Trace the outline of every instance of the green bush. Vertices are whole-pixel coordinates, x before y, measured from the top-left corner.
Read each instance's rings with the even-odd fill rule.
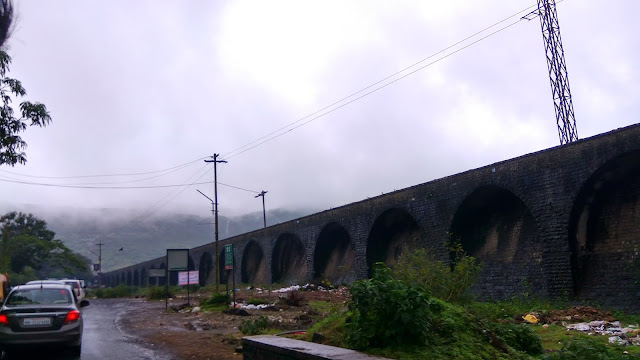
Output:
[[[253,305],[261,305],[268,304],[268,302],[266,299],[260,298],[250,297],[247,301],[248,304]]]
[[[96,290],[96,298],[114,298],[129,297],[137,293],[138,291],[137,287],[131,287],[121,284],[116,287],[110,288],[105,288]]]
[[[254,320],[243,320],[239,328],[243,335],[256,335],[260,334],[267,328],[268,324],[268,320],[266,316],[261,316]]]
[[[545,360],[615,360],[628,359],[632,356],[626,354],[622,354],[622,351],[616,351],[617,347],[612,347],[600,342],[594,338],[578,337],[574,337],[564,344],[562,349],[559,352],[546,354],[542,359]]]
[[[225,305],[230,303],[230,297],[228,294],[224,293],[215,293],[210,297],[201,301],[201,305]]]
[[[147,287],[146,297],[147,299],[152,300],[159,300],[171,297],[175,295],[170,287],[166,291],[164,286],[152,286],[148,288]]]
[[[493,330],[502,341],[516,350],[532,355],[538,355],[543,353],[543,349],[540,337],[532,330],[530,326],[524,324],[506,323],[498,323],[487,326],[492,330]]]
[[[351,301],[349,305],[349,318],[345,326],[347,343],[355,349],[362,349],[372,347],[382,347],[398,345],[424,345],[432,324],[432,317],[442,310],[441,305],[437,302],[429,298],[427,292],[419,286],[394,279],[391,270],[382,263],[375,263],[373,278],[355,282],[350,288],[351,296]]]
[[[403,251],[393,267],[394,278],[423,287],[432,296],[448,302],[461,303],[466,303],[470,300],[469,289],[476,281],[481,268],[476,262],[475,258],[465,255],[460,245],[455,245],[450,248],[452,256],[452,263],[436,260],[433,255],[425,249],[417,249],[410,251]]]

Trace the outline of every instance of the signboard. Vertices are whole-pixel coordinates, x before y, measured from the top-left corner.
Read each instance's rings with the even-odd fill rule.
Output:
[[[224,249],[225,265],[225,270],[232,270],[233,268],[233,251],[232,244],[227,244]]]
[[[149,277],[165,277],[166,273],[166,270],[164,269],[149,269]]]
[[[167,268],[169,271],[188,270],[188,265],[189,249],[167,249]]]
[[[178,285],[182,286],[183,285],[194,285],[199,284],[199,271],[182,271],[178,272]],[[187,279],[187,275],[188,273],[188,277]]]

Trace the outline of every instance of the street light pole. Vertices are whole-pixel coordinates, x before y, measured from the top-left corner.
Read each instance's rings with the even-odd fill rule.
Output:
[[[266,229],[266,219],[265,202],[265,194],[268,192],[263,190],[263,191],[254,197],[262,197],[263,211],[263,216],[264,226]]]
[[[215,235],[216,269],[216,293],[220,292],[219,291],[219,277],[220,279],[219,268],[220,268],[219,263],[218,239],[219,235],[218,230],[218,212],[217,189],[217,163],[227,163],[227,161],[222,160],[218,160],[219,154],[214,153],[213,160],[203,160],[207,163],[214,163],[214,209]]]

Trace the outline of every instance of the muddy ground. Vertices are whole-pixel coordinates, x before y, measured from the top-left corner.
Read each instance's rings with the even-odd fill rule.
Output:
[[[244,320],[254,320],[262,316],[269,317],[269,328],[277,328],[283,332],[292,330],[307,329],[323,316],[309,307],[309,302],[318,300],[336,304],[340,304],[347,300],[348,292],[346,288],[329,291],[300,291],[296,293],[304,299],[296,306],[286,304],[284,297],[290,297],[290,293],[261,292],[254,290],[242,290],[237,292],[236,299],[239,304],[252,297],[269,299],[277,304],[269,309],[257,310],[246,310],[247,316],[226,314],[220,311],[195,313],[175,310],[184,306],[187,302],[186,294],[173,298],[168,302],[169,310],[165,312],[165,301],[148,301],[143,298],[138,299],[136,309],[119,320],[124,331],[141,339],[156,351],[165,351],[175,359],[203,360],[208,359],[241,359],[243,355],[239,351],[242,334],[238,328]],[[190,304],[195,305],[209,294],[200,292],[191,295]]]

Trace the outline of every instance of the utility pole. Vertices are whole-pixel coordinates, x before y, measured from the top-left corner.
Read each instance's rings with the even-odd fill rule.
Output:
[[[99,284],[98,288],[100,289],[102,284],[102,278],[101,259],[101,249],[104,244],[100,242],[101,243],[95,244],[99,247],[98,262],[98,286]]]
[[[265,202],[265,194],[268,192],[263,190],[263,191],[254,197],[258,198],[256,197],[262,197],[263,210],[263,214],[264,226],[266,229],[266,219]]]
[[[218,212],[217,189],[217,163],[227,163],[227,161],[222,160],[218,160],[219,154],[215,154],[212,156],[213,160],[203,160],[207,163],[214,163],[214,209],[215,235],[216,269],[216,293],[220,292],[219,291],[219,280],[220,276],[219,271],[219,262],[218,239],[219,235],[218,228]]]

